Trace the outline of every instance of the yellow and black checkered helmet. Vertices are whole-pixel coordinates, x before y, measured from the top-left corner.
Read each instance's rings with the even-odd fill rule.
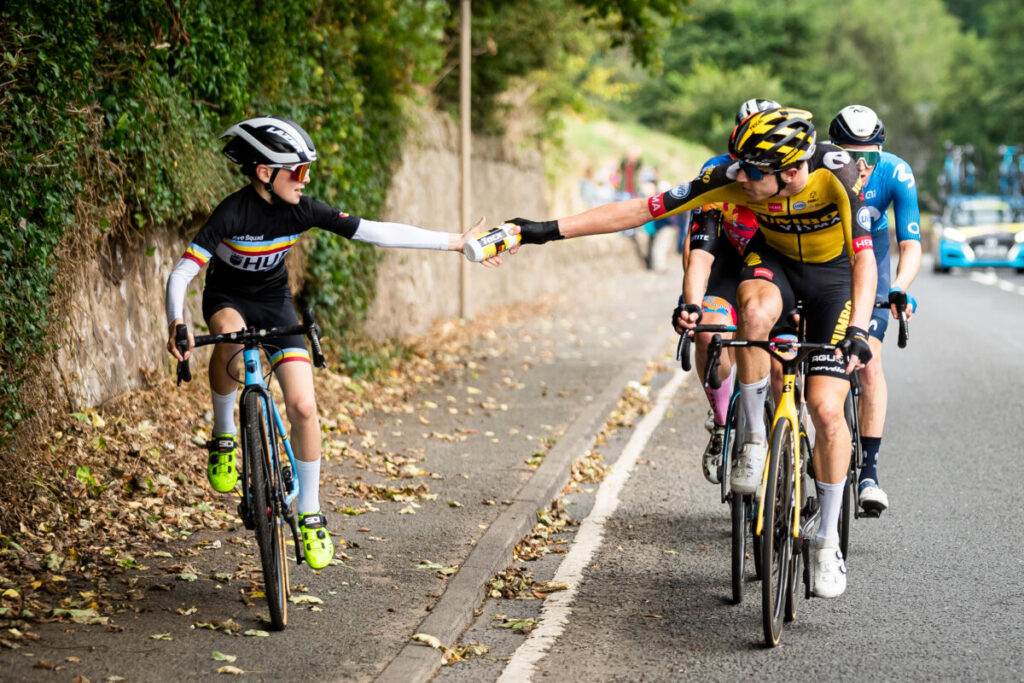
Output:
[[[814,154],[815,130],[811,120],[813,115],[807,110],[783,107],[752,113],[735,126],[729,141],[729,153],[735,158],[769,171],[781,170],[796,164]]]

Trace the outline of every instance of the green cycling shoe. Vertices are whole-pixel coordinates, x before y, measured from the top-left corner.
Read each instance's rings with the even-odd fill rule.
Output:
[[[208,479],[212,488],[217,491],[223,493],[229,492],[234,489],[238,481],[237,457],[238,451],[235,435],[226,434],[217,435],[206,444],[209,451],[208,470]]]
[[[326,518],[321,512],[300,514],[299,522],[305,553],[305,560],[312,569],[320,569],[328,565],[333,557],[334,551],[334,545],[326,526]]]

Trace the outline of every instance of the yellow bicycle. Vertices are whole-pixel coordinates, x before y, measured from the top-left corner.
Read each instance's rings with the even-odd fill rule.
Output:
[[[713,385],[717,378],[718,359],[723,347],[761,348],[782,364],[783,384],[771,425],[768,456],[762,481],[755,526],[755,535],[761,539],[762,595],[762,620],[766,644],[774,648],[780,642],[783,622],[792,620],[796,614],[796,577],[803,576],[806,597],[810,597],[810,578],[807,563],[810,546],[808,540],[818,521],[818,507],[807,466],[813,453],[807,431],[808,415],[804,393],[804,361],[813,352],[836,350],[835,345],[797,341],[724,340],[716,334],[709,345],[707,379]]]

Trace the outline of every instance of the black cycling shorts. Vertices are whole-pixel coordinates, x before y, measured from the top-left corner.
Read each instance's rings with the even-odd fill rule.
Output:
[[[719,241],[713,254],[715,258],[710,271],[705,297],[718,297],[725,300],[735,310],[737,308],[736,289],[738,285],[740,272],[742,268],[742,261],[739,255],[729,242],[723,239]]]
[[[203,292],[202,312],[208,327],[213,315],[223,308],[231,308],[239,312],[247,328],[264,328],[294,326],[299,324],[293,302],[290,290],[287,286],[262,292],[256,297],[207,286]],[[271,356],[273,366],[276,367],[282,362],[290,360],[309,360],[304,335],[296,334],[267,339],[264,346]]]
[[[770,282],[778,288],[783,300],[783,316],[787,315],[798,300],[803,302],[803,314],[806,320],[807,342],[838,344],[845,336],[851,313],[850,289],[851,285],[850,263],[846,254],[824,263],[803,263],[789,259],[767,245],[759,231],[748,245],[740,278],[740,282],[756,279]],[[844,364],[836,358],[834,352],[817,352],[810,355],[807,375],[826,375],[848,380]]]

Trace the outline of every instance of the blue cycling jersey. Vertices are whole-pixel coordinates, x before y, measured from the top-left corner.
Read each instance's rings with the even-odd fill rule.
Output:
[[[891,280],[887,210],[891,203],[894,207],[897,241],[902,242],[908,240],[920,241],[920,217],[916,191],[916,183],[910,164],[897,156],[887,152],[881,152],[880,158],[864,190],[865,203],[870,213],[872,234],[887,233],[873,240],[873,247],[878,267],[876,301],[887,301]],[[870,335],[882,340],[886,332],[890,316],[889,309],[876,309],[873,313],[869,331]]]
[[[896,228],[896,239],[901,242],[909,239],[920,241],[920,218],[916,190],[916,182],[910,164],[894,154],[882,151],[877,164],[864,190],[864,198],[871,217],[871,233],[877,233],[888,228],[887,210],[890,204],[894,205]]]
[[[729,153],[725,153],[711,158],[705,162],[703,166],[701,167],[699,175],[709,168],[721,165],[725,163],[733,161],[733,159]]]

